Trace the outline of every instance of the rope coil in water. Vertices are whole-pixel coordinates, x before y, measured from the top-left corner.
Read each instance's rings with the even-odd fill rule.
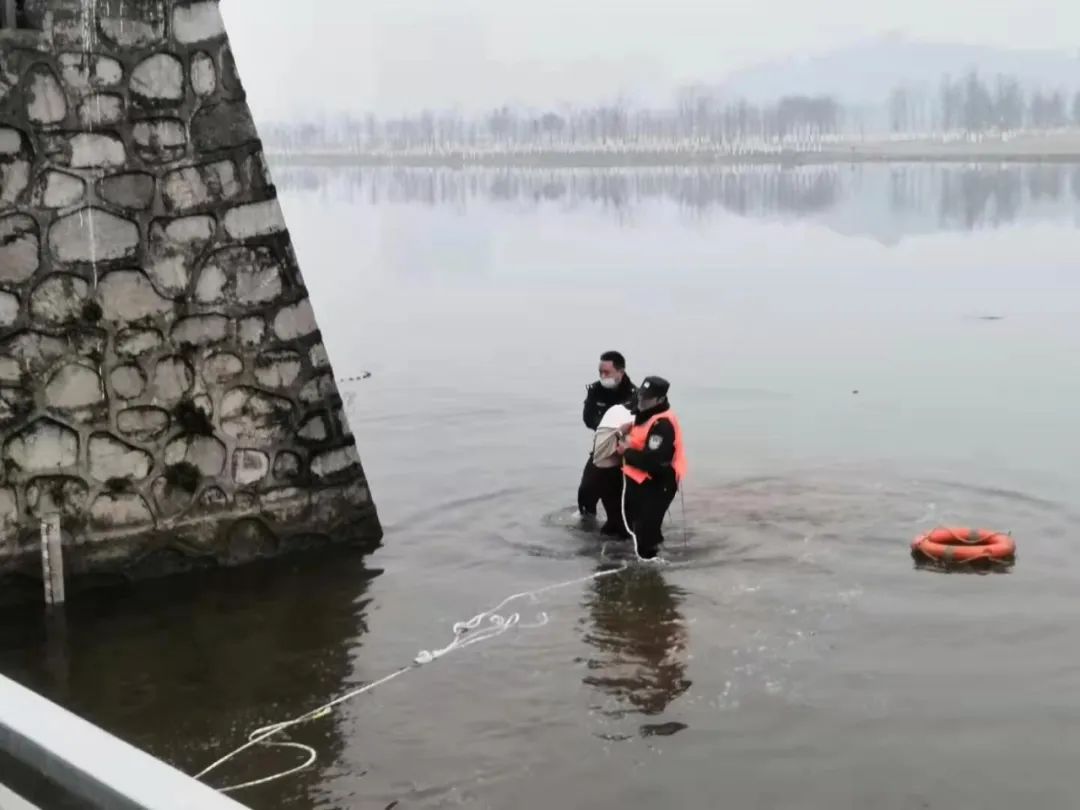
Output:
[[[494,607],[477,614],[467,621],[457,622],[452,626],[453,639],[447,646],[433,650],[421,650],[410,664],[403,666],[380,679],[349,692],[296,718],[258,728],[251,732],[247,742],[219,759],[194,776],[201,779],[255,746],[300,750],[308,756],[302,764],[260,779],[219,788],[219,792],[229,792],[257,786],[281,779],[306,769],[318,760],[318,752],[312,747],[291,741],[269,741],[274,737],[293,727],[330,715],[336,707],[388,683],[405,673],[435,661],[450,653],[497,637],[516,627],[523,629],[540,628],[549,622],[548,613],[541,611],[534,622],[522,624],[520,611],[504,615],[499,612],[514,601],[525,599],[535,602],[539,595],[559,589],[582,584],[621,573],[629,568],[629,562],[618,567],[508,596]]]
[[[514,628],[531,629],[545,626],[549,621],[548,613],[540,610],[535,621],[523,624],[518,610],[504,615],[501,611],[515,601],[526,599],[533,603],[545,593],[617,575],[627,570],[634,563],[664,563],[660,558],[644,559],[640,556],[637,537],[626,518],[626,504],[627,478],[623,476],[621,503],[622,519],[633,541],[634,557],[620,566],[581,577],[510,595],[489,610],[482,611],[466,621],[455,622],[452,628],[453,640],[444,647],[432,650],[421,650],[410,663],[377,680],[342,695],[306,713],[292,719],[254,729],[248,736],[248,741],[202,770],[194,778],[201,779],[255,746],[299,750],[307,756],[302,764],[260,779],[219,788],[224,793],[246,789],[278,780],[307,769],[318,760],[318,752],[310,746],[288,740],[270,741],[289,729],[330,715],[336,707],[388,683],[406,673],[435,661],[453,652],[498,637]]]

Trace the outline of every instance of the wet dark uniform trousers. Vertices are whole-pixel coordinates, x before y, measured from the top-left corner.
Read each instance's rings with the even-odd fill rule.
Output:
[[[651,479],[641,484],[627,480],[626,505],[627,517],[630,527],[637,539],[638,554],[642,557],[648,559],[655,557],[664,540],[662,525],[666,515],[678,491],[673,471],[665,480]]]
[[[624,456],[624,463],[647,473],[649,477],[640,484],[627,477],[626,484],[626,519],[628,527],[636,537],[639,556],[649,559],[655,557],[664,539],[662,531],[663,521],[678,491],[677,477],[673,465],[675,453],[676,430],[671,421],[661,416],[671,410],[666,403],[636,416],[635,425],[643,425],[653,418],[659,416],[649,430],[643,450],[628,449]]]
[[[595,516],[598,502],[602,501],[607,519],[604,530],[619,534],[622,527],[621,514],[622,474],[619,467],[603,468],[594,466],[590,452],[583,470],[577,496],[579,510],[582,514]],[[617,404],[629,406],[636,396],[637,389],[628,376],[624,376],[620,385],[614,389],[605,389],[597,381],[588,387],[583,409],[583,421],[590,430],[595,431],[609,408]]]

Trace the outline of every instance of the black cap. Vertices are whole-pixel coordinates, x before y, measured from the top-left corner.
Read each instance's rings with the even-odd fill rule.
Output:
[[[670,386],[669,382],[661,377],[657,376],[648,376],[643,381],[639,387],[639,393],[643,396],[649,398],[662,398],[667,396]]]

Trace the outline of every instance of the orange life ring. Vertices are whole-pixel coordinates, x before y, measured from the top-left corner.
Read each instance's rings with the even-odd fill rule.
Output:
[[[1008,560],[1014,557],[1016,549],[1015,541],[1009,535],[988,530],[951,527],[944,527],[935,529],[915,539],[912,544],[912,552],[945,563],[964,563],[979,560]]]

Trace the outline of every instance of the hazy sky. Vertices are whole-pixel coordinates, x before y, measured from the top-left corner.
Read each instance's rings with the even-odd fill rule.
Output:
[[[486,107],[504,101],[544,104],[612,97],[622,89],[665,94],[672,85],[688,80],[718,81],[735,69],[787,54],[806,54],[898,30],[913,38],[1025,48],[1080,49],[1080,3],[1076,0],[829,0],[817,3],[800,0],[381,0],[221,0],[240,70],[258,118],[299,110],[352,109],[391,113],[430,107]]]

